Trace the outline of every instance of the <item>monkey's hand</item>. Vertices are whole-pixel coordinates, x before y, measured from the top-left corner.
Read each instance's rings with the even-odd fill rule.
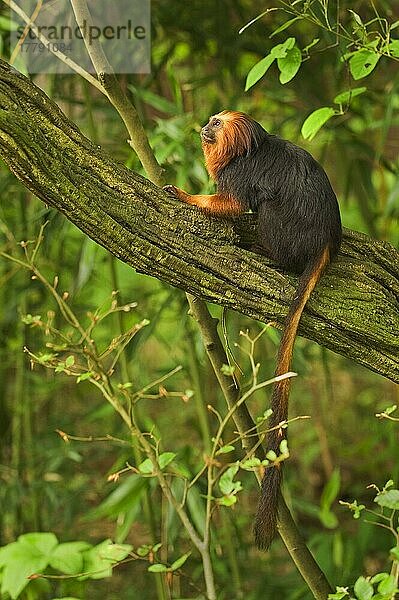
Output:
[[[219,193],[211,195],[191,195],[177,187],[172,185],[163,186],[163,190],[174,196],[176,198],[186,203],[197,207],[210,214],[221,216],[234,216],[240,214],[244,211],[243,205],[237,200],[231,196],[225,195]]]
[[[165,191],[174,197],[178,199],[187,203],[189,203],[189,201],[190,195],[185,192],[179,188],[173,185],[167,185],[163,187],[164,192]]]

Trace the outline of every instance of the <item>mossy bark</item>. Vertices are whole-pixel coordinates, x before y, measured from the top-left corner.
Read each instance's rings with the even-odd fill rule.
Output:
[[[37,196],[63,213],[85,233],[120,259],[140,272],[153,276],[206,300],[234,309],[259,320],[282,323],[295,287],[296,277],[275,270],[269,260],[248,250],[256,229],[252,214],[233,221],[210,218],[192,207],[179,203],[149,181],[117,163],[100,148],[92,144],[46,95],[28,79],[0,60],[0,154],[15,175]],[[395,381],[399,380],[399,253],[388,243],[374,240],[360,233],[345,230],[341,253],[324,275],[307,306],[301,322],[300,334],[321,344]]]

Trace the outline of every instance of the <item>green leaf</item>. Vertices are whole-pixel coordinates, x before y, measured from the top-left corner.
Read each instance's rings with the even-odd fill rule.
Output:
[[[319,516],[321,523],[322,521],[323,526],[329,529],[333,529],[337,527],[338,525],[338,520],[336,516],[332,511],[326,509],[319,511]]]
[[[379,506],[384,507],[395,510],[399,510],[399,490],[395,489],[390,489],[392,490],[387,490],[382,492],[376,496],[374,500]]]
[[[157,573],[166,572],[169,570],[167,566],[163,564],[159,563],[156,563],[149,566],[148,569],[149,572]]]
[[[329,509],[337,497],[340,489],[340,474],[338,469],[335,469],[332,474],[329,480],[324,487],[321,497],[320,503],[322,508]]]
[[[159,466],[161,470],[165,469],[174,459],[176,457],[176,453],[170,452],[164,452],[159,456],[158,461]]]
[[[52,361],[57,355],[56,353],[52,353],[48,352],[50,353],[39,353],[39,355],[37,357],[39,363],[41,364],[45,364],[48,362]]]
[[[233,482],[233,480],[238,471],[239,467],[237,464],[231,466],[224,472],[220,478],[219,482],[219,486],[222,493],[227,495],[231,494],[234,490],[237,482]]]
[[[292,49],[295,45],[296,41],[294,37],[291,37],[286,39],[284,43],[279,44],[275,46],[271,49],[270,54],[272,57],[277,59],[280,58],[284,58],[287,54],[288,51]]]
[[[388,45],[388,49],[392,56],[399,58],[399,40],[397,39],[393,40]]]
[[[89,578],[94,579],[100,579],[112,576],[112,568],[116,562],[123,560],[129,553],[132,549],[132,545],[114,544],[109,540],[104,540],[103,542],[83,553],[84,563],[84,572],[88,574],[78,578],[78,580],[84,580]]]
[[[235,367],[236,366],[232,365],[223,364],[220,370],[221,370],[221,373],[227,376],[233,377],[232,376],[234,375],[235,371]]]
[[[151,547],[152,552],[155,553],[162,547],[162,543],[160,542],[158,543],[157,543]]]
[[[391,479],[387,481],[383,488],[383,491],[385,491],[392,487],[394,485],[394,481]]]
[[[380,593],[389,597],[390,598],[398,591],[395,578],[391,575],[388,575],[378,586],[377,588],[379,593]]]
[[[371,582],[374,586],[375,583],[380,583],[380,582],[385,580],[388,576],[388,573],[382,572],[384,573],[378,573],[374,576],[370,578],[370,584]]]
[[[167,465],[171,463],[174,459],[176,457],[176,453],[170,452],[165,452],[158,456],[158,464],[161,470],[165,469]],[[151,459],[147,458],[138,467],[139,472],[146,475],[154,474],[153,465]]]
[[[21,319],[22,322],[26,324],[30,324],[39,323],[41,322],[41,315],[36,315],[32,316],[31,314],[25,314]],[[1,15],[0,18],[1,20]]]
[[[54,533],[48,532],[50,533],[33,532],[19,536],[17,543],[27,547],[31,548],[32,553],[41,554],[47,557],[49,556],[58,544],[58,540]]]
[[[100,505],[91,510],[86,514],[85,519],[90,520],[102,518],[106,517],[111,518],[118,518],[120,514],[126,512],[140,502],[148,483],[147,480],[136,475],[132,475],[119,483]]]
[[[138,97],[144,101],[144,102],[158,110],[166,114],[172,115],[176,115],[180,114],[180,110],[178,106],[174,103],[168,100],[164,97],[160,96],[149,90],[142,87],[136,87],[129,84],[128,88],[133,91],[135,97]]]
[[[182,555],[182,556],[172,563],[171,567],[169,568],[173,571],[175,571],[177,570],[186,562],[188,558],[191,554],[191,552],[189,552]]]
[[[256,420],[257,424],[259,424],[261,423],[270,417],[273,413],[274,412],[270,409],[267,409],[263,414],[263,415],[257,417]]]
[[[75,364],[75,357],[73,355],[69,355],[66,359],[65,362],[65,366],[69,368]]]
[[[285,439],[283,439],[280,443],[279,448],[281,456],[282,455],[285,457],[289,457],[288,441]]]
[[[302,126],[301,132],[303,137],[306,139],[312,140],[321,127],[333,116],[335,115],[334,109],[330,107],[322,107],[311,113],[306,119]]]
[[[148,458],[138,465],[138,469],[141,474],[150,475],[148,474],[153,474],[153,466],[152,461]]]
[[[192,520],[198,532],[202,535],[204,534],[204,530],[206,518],[206,512],[204,500],[198,488],[199,487],[194,486],[189,488],[187,495],[187,506]]]
[[[109,542],[102,552],[102,555],[105,560],[108,560],[113,563],[119,562],[128,556],[131,551],[133,550],[133,546],[129,544],[116,544]]]
[[[363,23],[360,16],[357,13],[350,9],[347,10],[353,15],[353,16],[355,20],[358,25],[363,26]]]
[[[314,38],[310,44],[303,48],[303,53],[308,53],[309,49],[316,45],[320,40],[320,38]]]
[[[397,546],[392,548],[391,548],[389,552],[394,559],[399,562],[399,547]]]
[[[216,453],[216,455],[225,454],[229,453],[235,450],[235,447],[231,445],[226,445],[219,448],[219,449]]]
[[[271,450],[269,450],[266,455],[266,458],[271,461],[275,461],[277,459],[277,455],[275,451]]]
[[[284,84],[292,80],[298,71],[301,65],[302,57],[300,49],[296,45],[292,49],[288,50],[285,57],[278,58],[277,61],[278,67],[280,71],[280,83]]]
[[[248,459],[240,463],[241,468],[247,470],[251,470],[260,466],[261,462],[259,458],[254,457],[249,459]]]
[[[76,381],[78,382],[76,383],[90,379],[94,374],[93,372],[89,371],[84,373],[83,373],[78,376]]]
[[[46,568],[48,564],[48,558],[33,545],[16,542],[6,546],[7,552],[2,554],[3,565],[6,558],[6,562],[2,574],[2,584],[1,591],[3,595],[9,594],[12,600],[16,599],[29,582],[28,577],[34,574],[43,572]]]
[[[269,54],[266,56],[252,67],[247,76],[245,87],[245,91],[247,91],[257,83],[265,74],[271,65],[274,61],[274,57]]]
[[[358,600],[370,600],[373,596],[374,592],[373,587],[365,578],[361,576],[357,580],[354,586],[354,591]]]
[[[301,20],[302,17],[298,16],[291,19],[290,19],[284,23],[279,27],[271,33],[269,37],[271,38],[276,35],[280,33],[289,27],[295,22],[299,20]]]
[[[15,547],[18,545],[17,542],[12,542],[5,546],[1,547],[0,548],[0,568],[6,565],[8,562],[12,557]]]
[[[380,55],[373,51],[369,50],[362,49],[354,53],[351,57],[349,61],[350,72],[355,80],[357,80],[367,76],[371,73],[379,61]]]
[[[367,87],[358,87],[360,88],[356,88],[342,92],[335,97],[334,99],[334,103],[339,104],[350,104],[351,100],[355,97],[367,91]]]
[[[229,496],[224,496],[222,497],[217,500],[218,504],[224,506],[229,506],[227,507],[234,505],[237,501],[237,497],[234,495],[227,495]]]
[[[82,552],[89,549],[91,545],[85,542],[79,541],[74,542],[64,543],[58,545],[53,552],[50,558],[50,566],[55,569],[69,575],[75,575],[83,572],[83,557]]]
[[[141,557],[145,557],[149,555],[152,550],[152,546],[148,544],[143,544],[143,545],[139,547],[136,549],[136,553]]]

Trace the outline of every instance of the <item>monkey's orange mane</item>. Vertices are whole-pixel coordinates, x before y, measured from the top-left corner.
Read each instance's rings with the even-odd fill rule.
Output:
[[[203,141],[202,145],[207,169],[211,177],[215,179],[217,175],[234,157],[250,153],[253,143],[253,121],[249,116],[242,112],[225,110],[214,116],[223,122],[223,126],[220,132],[218,132],[216,142],[210,143]]]

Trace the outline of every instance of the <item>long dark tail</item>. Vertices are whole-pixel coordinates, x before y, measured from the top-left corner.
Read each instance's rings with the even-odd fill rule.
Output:
[[[278,353],[276,376],[286,373],[290,370],[295,340],[300,319],[307,301],[320,278],[324,269],[329,262],[331,256],[327,246],[316,260],[309,264],[301,276],[297,290],[286,318],[283,334]],[[255,541],[259,549],[268,549],[277,533],[278,502],[282,478],[282,462],[275,466],[267,467],[262,481],[260,498],[254,528]],[[288,403],[290,388],[290,379],[285,379],[274,384],[271,400],[271,408],[273,412],[270,418],[270,431],[267,438],[267,450],[273,450],[278,456],[280,453],[280,444],[286,437],[286,429],[278,428],[279,424],[288,419]]]

